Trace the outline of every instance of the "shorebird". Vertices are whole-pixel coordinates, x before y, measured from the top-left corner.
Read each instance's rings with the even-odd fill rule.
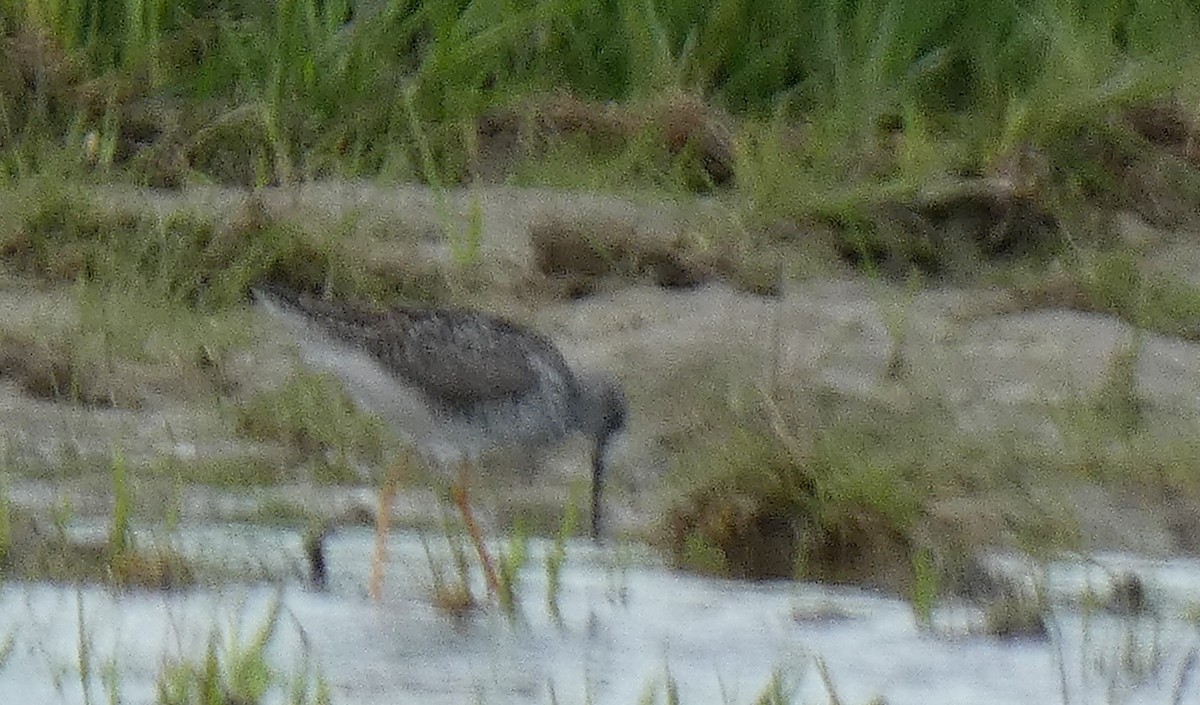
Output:
[[[609,374],[575,374],[549,339],[504,319],[481,312],[446,309],[373,308],[354,303],[328,300],[273,284],[254,288],[255,301],[294,334],[304,363],[338,377],[359,408],[376,415],[400,433],[423,458],[441,468],[460,468],[451,493],[478,553],[490,591],[495,595],[500,585],[466,498],[469,471],[487,451],[504,447],[544,447],[581,432],[592,440],[592,538],[598,538],[603,528],[601,497],[609,441],[624,427],[627,408],[622,386]],[[387,469],[378,496],[375,551],[369,589],[372,600],[380,599],[388,518],[394,497],[400,460]]]

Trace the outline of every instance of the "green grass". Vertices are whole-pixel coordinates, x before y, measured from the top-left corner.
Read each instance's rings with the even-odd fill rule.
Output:
[[[6,482],[0,482],[0,578],[5,577],[8,571],[9,562],[13,544],[13,527],[8,490]]]
[[[46,177],[27,180],[5,191],[0,207],[0,257],[7,270],[49,284],[75,284],[98,300],[126,298],[118,307],[137,301],[141,309],[156,308],[163,318],[192,314],[180,327],[197,326],[196,315],[215,317],[245,307],[251,286],[265,280],[284,280],[298,287],[368,300],[386,300],[400,296],[417,300],[437,299],[445,282],[405,261],[404,241],[421,235],[405,231],[408,223],[386,223],[376,232],[358,234],[357,213],[335,223],[316,223],[308,227],[274,221],[256,196],[248,196],[233,215],[182,209],[163,215],[146,206],[109,198],[77,182],[67,185]],[[467,232],[446,234],[461,253],[464,267],[478,257],[481,223],[476,212]]]
[[[6,496],[0,498],[0,519],[4,522],[0,558],[0,579],[59,581],[68,584],[99,583],[118,589],[169,590],[192,586],[198,581],[195,567],[172,547],[168,540],[148,547],[134,540],[132,528],[135,515],[140,513],[133,490],[135,472],[118,453],[109,459],[107,467],[113,492],[113,507],[108,518],[108,531],[103,540],[77,540],[67,531],[75,510],[64,500],[51,513],[52,530],[46,530],[45,518],[12,506]]]
[[[643,197],[648,193],[671,197],[694,191],[690,186],[698,177],[691,173],[692,162],[684,155],[671,155],[654,133],[634,134],[631,139],[621,145],[595,144],[590,140],[570,137],[552,141],[543,151],[532,153],[515,166],[511,181],[518,185],[543,186],[588,191],[614,191]]]
[[[221,311],[244,301],[248,282],[283,273],[299,285],[378,300],[413,293],[414,272],[373,269],[339,233],[306,234],[268,223],[231,234],[187,213],[152,222],[81,205],[59,182],[123,181],[168,186],[214,182],[251,187],[341,176],[431,184],[456,268],[478,264],[485,227],[477,207],[463,229],[448,229],[446,189],[472,179],[490,140],[509,145],[513,158],[489,178],[518,184],[666,195],[716,191],[736,224],[717,233],[757,251],[761,230],[781,221],[833,230],[840,258],[869,271],[972,276],[986,259],[1014,254],[1062,255],[1065,233],[1084,246],[1103,235],[1080,227],[1095,208],[1121,207],[1159,222],[1191,220],[1200,199],[1200,176],[1186,139],[1135,129],[1131,111],[1142,108],[1191,128],[1200,91],[1196,57],[1180,48],[1200,32],[1200,7],[1190,0],[1146,0],[1097,8],[1076,0],[1026,0],[984,4],[945,0],[921,8],[896,0],[819,0],[796,7],[776,0],[581,3],[575,0],[408,2],[366,7],[312,0],[171,6],[160,2],[5,2],[8,69],[0,73],[0,175],[56,185],[15,212],[32,213],[17,229],[0,228],[0,253],[12,266],[44,278],[144,289],[154,300],[200,311]],[[1141,283],[1138,302],[1110,301],[1103,271],[1087,297],[1146,327],[1190,336],[1200,304],[1189,287],[1171,281]],[[1004,221],[1016,209],[1045,225],[978,228],[972,186],[988,176],[1013,187],[991,216]],[[727,146],[734,179],[716,185],[705,171],[709,138]]]
[[[677,563],[710,572],[737,577],[794,577],[843,580],[864,569],[869,573],[886,567],[867,564],[887,556],[907,564],[912,532],[928,494],[922,476],[925,471],[908,454],[863,428],[837,428],[821,433],[812,451],[804,458],[794,456],[780,440],[753,428],[735,428],[729,436],[700,446],[679,460],[680,472],[694,478],[670,511],[664,530]]]
[[[1135,375],[1139,338],[1118,349],[1092,392],[1035,410],[1053,429],[1053,436],[1014,427],[972,432],[958,426],[954,413],[932,400],[921,401],[920,381],[901,375],[893,384],[912,388],[895,408],[850,397],[813,398],[806,407],[783,406],[784,415],[764,400],[689,402],[696,423],[673,442],[674,464],[664,495],[665,514],[656,538],[674,565],[698,572],[731,577],[787,577],[878,585],[910,596],[919,619],[927,622],[936,598],[965,586],[972,558],[981,545],[1004,545],[1044,557],[1081,545],[1081,518],[1073,493],[1076,488],[1093,485],[1126,497],[1196,499],[1200,494],[1195,468],[1196,444],[1177,429],[1160,427],[1138,389]]]
[[[1066,308],[1112,315],[1139,329],[1192,341],[1200,340],[1200,288],[1171,273],[1154,273],[1146,269],[1141,255],[1136,248],[1104,243],[1097,246],[1079,246],[1047,263],[1028,263],[1006,268],[993,267],[988,277],[1014,292],[1021,308]]]
[[[158,676],[156,686],[156,701],[158,705],[226,705],[230,703],[256,704],[270,700],[299,705],[328,705],[332,697],[329,686],[316,668],[310,662],[307,635],[302,635],[304,646],[299,666],[292,674],[283,673],[270,665],[268,651],[280,627],[281,601],[276,598],[259,626],[244,636],[236,623],[229,631],[213,630],[203,656],[194,660],[184,658],[165,662]]]
[[[236,415],[236,424],[239,432],[255,440],[281,442],[293,448],[301,455],[310,457],[323,453],[330,456],[318,478],[334,483],[355,479],[349,465],[358,460],[376,466],[383,462],[387,436],[379,420],[359,412],[334,379],[310,373],[302,373],[295,376],[279,388],[260,393],[238,408]]]
[[[746,195],[755,206],[794,211],[864,185],[895,191],[952,172],[988,173],[1026,145],[1057,155],[1069,168],[1062,185],[1087,189],[1089,165],[1068,162],[1080,132],[1110,129],[1111,117],[1127,106],[1176,95],[1187,105],[1200,93],[1194,54],[1182,49],[1200,30],[1200,8],[1188,0],[1149,0],[1098,7],[1074,0],[1026,0],[985,4],[946,0],[920,7],[897,0],[815,0],[800,7],[774,0],[641,3],[636,0],[585,3],[574,0],[403,2],[375,8],[312,0],[205,5],[77,0],[64,3],[4,1],[0,32],[15,39],[0,81],[0,171],[17,177],[57,169],[127,173],[142,182],[226,180],[250,186],[335,175],[419,179],[445,186],[466,177],[477,117],[558,90],[589,100],[639,104],[678,92],[697,94],[746,122],[737,142]],[[627,182],[678,182],[673,166],[636,145],[640,132],[633,131],[633,148],[591,161]],[[563,179],[566,146],[545,167]]]
[[[1130,253],[1115,252],[1097,255],[1089,267],[1084,268],[1082,287],[1086,303],[1095,310],[1116,315],[1141,328],[1191,340],[1200,340],[1200,289],[1169,275],[1148,276],[1139,270],[1138,262]]]
[[[266,223],[252,222],[241,229],[219,229],[212,217],[180,212],[162,218],[98,204],[97,200],[78,189],[70,189],[41,181],[27,184],[12,195],[25,207],[12,210],[0,225],[0,255],[14,271],[52,282],[75,282],[93,287],[104,293],[137,291],[143,299],[157,305],[213,314],[244,304],[250,284],[282,270],[300,281],[322,282],[332,269],[329,250],[296,232]]]
[[[583,494],[577,485],[573,490],[569,499],[564,508],[561,524],[554,536],[554,540],[544,559],[544,565],[546,576],[546,595],[547,611],[556,622],[560,621],[559,599],[561,591],[562,570],[567,559],[567,540],[575,534],[579,519],[579,508]]]
[[[236,383],[230,367],[231,356],[251,341],[245,308],[206,313],[147,295],[141,287],[111,288],[82,281],[58,288],[64,303],[27,319],[13,319],[0,326],[0,371],[18,382],[25,392],[36,398],[77,403],[93,407],[139,408],[148,396],[164,393],[179,400],[213,399],[229,392]],[[35,280],[27,280],[30,287],[37,287]]]
[[[517,614],[521,572],[525,565],[528,555],[528,531],[519,523],[512,528],[510,536],[496,557],[496,569],[499,586],[499,593],[496,597],[501,607],[509,617],[515,619]]]
[[[745,702],[755,705],[785,705],[802,702],[799,698],[799,685],[797,677],[776,671],[763,685],[756,695]],[[682,699],[678,680],[668,671],[660,678],[652,678],[647,680],[637,701],[638,705],[657,705],[661,702],[667,705],[680,705],[691,702]],[[816,661],[829,702],[836,704],[841,702],[822,661],[818,657]],[[729,705],[744,702],[734,698],[732,694],[721,689],[719,702]],[[552,702],[558,702],[551,690]]]
[[[670,198],[710,192],[729,222],[681,234],[672,257],[697,243],[696,267],[726,274],[747,250],[787,274],[826,232],[830,267],[846,261],[869,274],[912,277],[913,287],[957,275],[972,283],[1015,260],[1022,271],[1004,282],[1026,306],[1062,305],[1114,315],[1142,329],[1200,340],[1200,288],[1143,270],[1137,249],[1116,244],[1105,221],[1115,209],[1132,210],[1155,226],[1187,224],[1200,203],[1200,172],[1191,155],[1200,72],[1192,45],[1200,32],[1200,9],[1193,0],[1141,0],[1101,6],[1077,0],[906,3],[899,0],[819,0],[797,7],[775,0],[681,2],[545,0],[366,3],[307,0],[196,3],[0,0],[0,182],[0,257],[5,271],[33,284],[72,290],[77,320],[5,324],[0,333],[0,370],[43,399],[133,409],[166,384],[185,400],[232,395],[231,359],[249,345],[248,286],[272,276],[343,298],[436,300],[449,297],[447,273],[414,271],[405,241],[389,255],[355,220],[290,226],[271,221],[259,200],[247,199],[248,218],[229,228],[200,213],[149,214],[93,197],[91,184],[121,182],[169,187],[213,183],[255,187],[334,177],[429,183],[454,269],[477,272],[487,231],[480,199],[472,202],[463,228],[451,230],[449,189],[470,180],[491,127],[515,142],[513,161],[492,178],[520,185],[591,189]],[[1155,487],[1194,492],[1194,443],[1155,436],[1131,381],[1132,356],[1115,359],[1102,392],[1058,410],[1063,447],[1054,453],[1001,438],[963,439],[942,409],[921,409],[915,420],[872,409],[816,418],[810,444],[796,452],[764,416],[722,417],[722,405],[671,445],[692,485],[678,489],[667,541],[677,562],[712,573],[847,577],[879,551],[914,582],[915,601],[924,605],[938,580],[916,539],[931,504],[947,497],[1028,494],[1029,485],[1069,478],[1113,484],[1147,478]],[[357,482],[356,465],[382,462],[385,436],[327,380],[302,374],[278,389],[239,401],[233,415],[239,433],[310,458],[318,482]],[[256,487],[292,478],[280,462],[219,459],[165,462],[137,471],[228,487]],[[1025,507],[1010,526],[1028,545],[1070,543],[1071,528],[1055,511]],[[735,178],[716,185],[703,169],[709,122],[726,129]],[[1140,109],[1183,123],[1184,140],[1134,128],[1131,112]],[[754,564],[756,550],[791,529],[802,538],[774,565]],[[996,205],[974,190],[988,178],[1010,184]],[[903,309],[885,321],[899,352],[906,324]],[[647,258],[619,275],[636,280],[653,267]],[[776,237],[768,227],[781,221],[795,227]],[[903,383],[904,359],[895,357],[896,382]]]
[[[107,540],[108,558],[110,562],[121,560],[133,549],[130,524],[134,501],[126,464],[123,457],[118,453],[114,455],[112,463],[113,509]]]

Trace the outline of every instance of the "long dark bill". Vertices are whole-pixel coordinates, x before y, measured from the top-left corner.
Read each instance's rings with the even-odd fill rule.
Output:
[[[592,490],[591,501],[592,523],[591,536],[594,541],[600,538],[603,528],[602,496],[605,467],[605,442],[598,442],[594,450],[592,474]]]

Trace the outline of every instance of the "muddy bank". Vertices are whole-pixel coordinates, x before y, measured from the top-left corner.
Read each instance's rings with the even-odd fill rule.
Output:
[[[902,526],[909,549],[947,527],[965,545],[1128,550],[1156,554],[1195,550],[1199,542],[1190,526],[1198,494],[1189,477],[1192,429],[1200,419],[1200,351],[1193,342],[1143,330],[1120,317],[1064,307],[1058,299],[1032,301],[1022,290],[982,279],[973,285],[897,282],[859,272],[817,235],[783,238],[761,249],[727,241],[737,215],[717,200],[669,202],[495,187],[438,192],[422,188],[331,183],[257,193],[200,188],[176,194],[108,188],[87,194],[98,207],[167,221],[180,212],[237,235],[249,220],[299,228],[345,266],[400,283],[419,280],[432,301],[481,307],[513,318],[549,335],[576,366],[612,369],[627,387],[632,410],[630,429],[617,450],[608,499],[618,534],[660,538],[664,518],[714,472],[708,450],[738,428],[781,442],[802,466],[817,445],[886,444],[920,468],[894,486],[917,497],[917,513]],[[319,515],[352,523],[370,515],[364,489],[397,443],[337,401],[338,391],[307,379],[287,335],[253,313],[247,303],[174,327],[150,316],[149,333],[136,353],[109,354],[99,366],[72,360],[74,381],[120,391],[120,396],[37,393],[26,377],[41,340],[107,341],[137,309],[136,297],[97,305],[84,287],[12,273],[0,289],[9,354],[0,384],[3,441],[11,502],[45,511],[66,501],[81,515],[107,512],[112,458],[117,451],[131,464],[143,512],[202,519]],[[526,459],[496,457],[476,493],[484,520],[500,531],[519,516],[540,530],[552,531],[584,473],[584,454],[570,444],[525,473]],[[401,523],[432,526],[441,520],[425,474],[417,471],[396,511]],[[1122,226],[1150,239],[1145,258],[1182,244],[1180,234],[1160,232],[1128,215]],[[248,432],[247,414],[294,419],[304,430]],[[753,272],[773,272],[770,287],[755,286]],[[871,566],[870,552],[850,557],[884,573],[898,566]],[[799,518],[784,516],[783,533],[795,532]],[[684,522],[700,539],[703,517]],[[890,517],[886,495],[870,506]],[[872,428],[885,432],[872,442],[859,431]],[[296,392],[264,397],[292,384]]]

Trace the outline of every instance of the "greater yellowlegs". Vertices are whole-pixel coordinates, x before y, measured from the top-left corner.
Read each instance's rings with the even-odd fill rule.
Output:
[[[598,538],[603,527],[601,500],[607,446],[612,436],[625,426],[626,405],[623,389],[609,374],[574,374],[557,348],[547,338],[496,316],[472,311],[440,309],[373,308],[349,302],[328,300],[277,285],[264,285],[254,290],[258,303],[296,335],[303,361],[315,368],[335,374],[361,409],[375,414],[402,434],[422,456],[439,466],[461,468],[453,495],[479,554],[491,591],[497,588],[496,576],[469,508],[466,495],[466,467],[490,449],[516,446],[541,447],[581,432],[592,440],[592,535]],[[379,599],[387,519],[395,491],[395,472],[388,471],[380,488],[376,532],[376,554],[370,589],[373,598]]]

